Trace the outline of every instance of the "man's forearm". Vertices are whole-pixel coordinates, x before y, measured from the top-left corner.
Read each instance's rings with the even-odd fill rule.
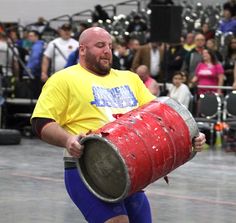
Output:
[[[63,147],[67,147],[67,142],[68,140],[72,135],[63,129],[58,123],[54,122],[49,122],[51,123],[46,124],[41,131],[41,139],[46,142],[53,145]]]

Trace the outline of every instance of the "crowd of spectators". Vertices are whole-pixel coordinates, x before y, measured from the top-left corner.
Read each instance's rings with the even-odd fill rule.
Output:
[[[111,32],[113,36],[113,68],[124,70],[128,69],[136,72],[138,68],[145,68],[152,78],[159,83],[173,83],[182,78],[181,73],[187,78],[186,84],[190,89],[192,93],[196,93],[193,89],[199,84],[203,85],[232,86],[236,89],[236,75],[234,72],[236,56],[236,26],[235,9],[236,5],[235,1],[231,0],[222,5],[222,10],[217,27],[211,27],[207,21],[203,21],[200,26],[182,33],[179,43],[164,43],[157,41],[150,42],[150,23],[148,19],[150,9],[148,8],[139,12],[132,12],[127,16],[120,16],[119,22],[116,16],[112,17],[105,11],[101,5],[96,5],[89,21],[80,20],[78,29],[74,28],[73,23],[66,23],[58,27],[57,34],[50,42],[43,38],[43,31],[48,28],[46,21],[41,17],[29,29],[25,29],[21,38],[16,28],[9,29],[5,32],[0,33],[0,71],[3,77],[14,77],[16,81],[23,81],[27,78],[31,80],[32,97],[37,98],[44,83],[50,75],[59,70],[78,63],[79,62],[78,53],[78,39],[81,32],[85,29],[92,26],[101,26]],[[123,29],[122,35],[117,31],[111,28],[112,25],[117,26],[118,22],[120,23]],[[222,37],[219,42],[219,37],[227,36],[228,40],[222,44]],[[222,90],[207,89],[207,91],[216,91],[222,95]],[[17,97],[16,92],[6,96]],[[158,95],[162,94],[158,89]],[[204,90],[198,90],[198,93]]]

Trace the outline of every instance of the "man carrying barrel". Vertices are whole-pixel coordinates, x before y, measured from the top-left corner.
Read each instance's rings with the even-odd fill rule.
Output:
[[[93,131],[114,120],[117,114],[123,114],[149,102],[156,98],[148,90],[136,74],[129,71],[120,71],[111,69],[112,59],[112,40],[110,34],[104,29],[97,27],[93,27],[84,31],[81,35],[79,41],[80,45],[79,50],[80,63],[74,66],[62,70],[51,76],[44,86],[32,116],[32,126],[35,133],[44,141],[50,144],[66,148],[64,149],[65,172],[65,184],[70,197],[82,213],[87,221],[91,223],[152,223],[149,203],[144,192],[140,191],[129,196],[120,202],[114,203],[109,203],[99,199],[89,191],[82,181],[78,173],[76,166],[76,159],[80,158],[83,153],[83,146],[78,142],[88,132]],[[196,151],[201,151],[205,142],[205,135],[201,133],[194,141],[193,146]]]

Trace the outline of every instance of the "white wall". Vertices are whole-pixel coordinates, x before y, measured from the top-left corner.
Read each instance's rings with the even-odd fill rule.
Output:
[[[123,1],[121,0],[104,0],[100,1],[92,0],[0,0],[0,22],[13,22],[17,21],[24,25],[36,21],[39,16],[45,17],[45,19],[50,19],[62,15],[67,14],[71,15],[80,11],[88,9],[94,9],[94,5],[99,4],[104,5],[111,4],[115,4]]]
[[[67,14],[71,15],[80,11],[88,9],[93,9],[96,4],[106,5],[109,4],[116,4],[120,2],[124,2],[126,0],[104,0],[100,1],[94,0],[0,0],[0,22],[19,22],[23,25],[25,25],[36,21],[39,16],[44,16],[47,20],[61,15]],[[225,2],[224,0],[190,0],[188,1],[194,4],[197,2],[201,2],[204,4],[213,4]],[[129,7],[127,8],[123,8],[124,10],[129,11],[133,8]],[[181,2],[181,0],[174,0],[175,4]],[[148,0],[142,0],[143,4],[149,2]],[[122,7],[120,9],[122,10]]]

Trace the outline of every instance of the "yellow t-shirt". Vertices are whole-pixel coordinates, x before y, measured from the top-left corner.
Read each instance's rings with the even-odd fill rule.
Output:
[[[156,98],[154,97],[145,86],[137,75],[129,71],[120,71],[112,69],[108,75],[104,76],[98,76],[89,72],[78,64],[60,71],[51,76],[43,87],[42,92],[38,100],[33,113],[32,118],[37,117],[41,117],[54,119],[59,125],[72,134],[86,133],[90,130],[95,130],[101,127],[107,123],[115,120],[113,115],[118,114],[123,114],[144,104]]]

